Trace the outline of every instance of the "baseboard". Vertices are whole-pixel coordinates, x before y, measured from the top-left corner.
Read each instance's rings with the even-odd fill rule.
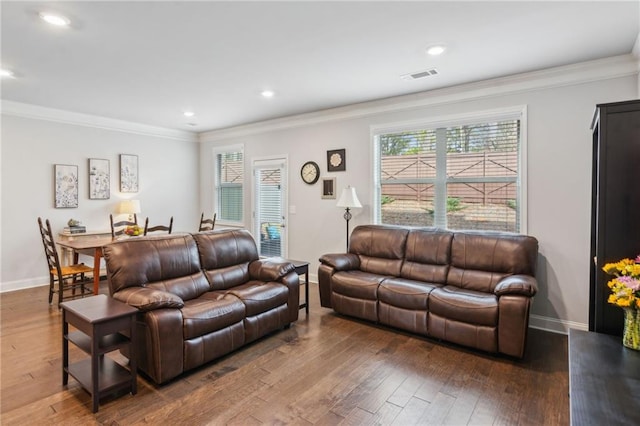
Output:
[[[530,316],[529,327],[546,331],[563,334],[567,334],[570,328],[586,331],[588,331],[588,324],[572,321],[565,320],[532,314]]]
[[[49,279],[48,275],[43,277],[39,277],[0,283],[0,293],[15,291],[24,289],[49,285]]]

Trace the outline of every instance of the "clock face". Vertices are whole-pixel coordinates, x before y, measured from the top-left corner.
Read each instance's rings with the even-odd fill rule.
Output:
[[[301,177],[304,182],[308,184],[314,184],[318,181],[320,174],[320,169],[317,163],[313,162],[314,161],[309,161],[304,164],[301,169]]]

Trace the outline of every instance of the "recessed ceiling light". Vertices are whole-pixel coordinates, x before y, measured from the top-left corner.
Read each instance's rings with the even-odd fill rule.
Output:
[[[274,96],[275,94],[275,92],[271,90],[265,90],[261,92],[261,95],[266,98],[270,98]]]
[[[15,78],[15,76],[13,72],[9,70],[5,69],[0,69],[0,77],[5,78]]]
[[[188,117],[192,117],[196,114],[192,111],[185,111],[184,114],[184,116]]]
[[[446,50],[445,46],[441,45],[436,45],[432,46],[427,49],[427,53],[432,56],[436,56],[441,54]]]
[[[65,27],[70,25],[70,20],[64,16],[46,12],[40,12],[39,15],[41,19],[50,24],[56,26]]]

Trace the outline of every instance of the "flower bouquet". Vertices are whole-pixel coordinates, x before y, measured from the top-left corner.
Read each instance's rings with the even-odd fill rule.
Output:
[[[623,308],[625,317],[623,337],[623,345],[636,350],[640,350],[640,255],[634,259],[623,259],[617,262],[605,264],[602,270],[606,273],[615,277],[607,283],[612,292],[610,295],[607,302]]]

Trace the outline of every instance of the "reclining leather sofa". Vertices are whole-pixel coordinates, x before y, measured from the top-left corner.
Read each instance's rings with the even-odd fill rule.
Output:
[[[336,312],[489,352],[500,353],[521,358],[524,354],[531,302],[538,289],[535,275],[538,247],[537,239],[529,236],[507,233],[472,231],[458,232],[432,228],[413,228],[378,225],[367,225],[354,228],[347,254],[326,254],[321,257],[318,275],[321,306],[333,308]]]
[[[135,353],[139,368],[158,384],[168,381],[184,372],[204,364],[278,329],[285,328],[298,319],[299,291],[299,279],[292,264],[259,259],[255,242],[246,230],[233,230],[156,237],[134,238],[104,246],[104,252],[110,296],[139,309]]]

